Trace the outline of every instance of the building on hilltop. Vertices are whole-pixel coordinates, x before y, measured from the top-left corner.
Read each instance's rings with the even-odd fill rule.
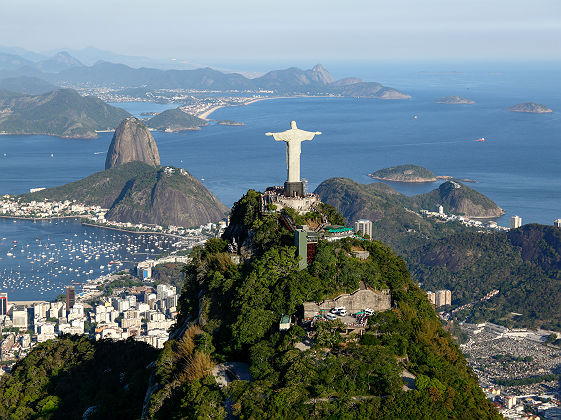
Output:
[[[367,235],[370,238],[372,238],[372,223],[370,220],[366,219],[359,219],[359,220],[355,222],[355,232],[357,233],[362,232],[363,235]]]
[[[286,196],[284,193],[284,188],[279,186],[274,186],[266,189],[265,193],[260,196],[261,211],[276,211],[278,212],[287,207],[293,209],[301,215],[314,210],[315,205],[322,203],[318,195],[313,193],[300,196]]]
[[[561,227],[561,219],[556,219],[555,221],[554,219],[553,225],[556,227]]]
[[[391,309],[391,294],[389,289],[385,289],[378,291],[372,290],[368,288],[360,288],[350,294],[342,294],[333,299],[325,300],[319,304],[314,302],[303,302],[304,320],[311,320],[315,317],[318,317],[336,307],[345,307],[349,313],[355,313],[362,312],[368,309],[378,312],[382,312]]]
[[[354,229],[349,227],[341,226],[330,225],[323,228],[323,239],[329,241],[333,241],[338,240],[349,237],[355,237]]]

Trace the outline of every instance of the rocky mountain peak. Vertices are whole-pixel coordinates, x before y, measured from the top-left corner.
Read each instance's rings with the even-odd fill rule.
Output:
[[[140,161],[152,166],[156,167],[160,166],[160,159],[158,149],[154,138],[150,131],[141,121],[134,117],[129,117],[122,121],[115,131],[113,138],[108,151],[105,165],[105,169],[109,169],[127,162],[136,161]]]
[[[316,64],[312,69],[311,71],[313,80],[325,84],[329,84],[335,81],[334,77],[320,64]]]

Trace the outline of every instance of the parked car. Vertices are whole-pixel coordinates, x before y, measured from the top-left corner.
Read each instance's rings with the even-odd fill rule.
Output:
[[[364,310],[365,314],[370,316],[374,314],[374,310],[370,309],[371,308],[367,308]]]
[[[337,319],[337,318],[334,314],[330,313],[326,313],[325,312],[324,317],[327,319],[332,321],[333,320]]]

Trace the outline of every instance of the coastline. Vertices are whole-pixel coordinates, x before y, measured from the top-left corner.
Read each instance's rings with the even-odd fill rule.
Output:
[[[195,115],[199,118],[207,120],[209,115],[216,111],[217,110],[226,106],[227,105],[221,105],[213,107],[206,111],[197,115]]]
[[[128,233],[137,234],[148,234],[155,235],[172,237],[182,239],[187,239],[184,236],[166,233],[149,231],[137,231],[129,230],[122,228],[100,225],[86,222],[81,220],[82,225],[100,228],[102,229],[115,230]],[[40,218],[36,218],[16,216],[10,216],[0,215],[0,218],[7,219],[17,220],[34,221],[53,220],[62,219],[87,219],[87,217],[78,215],[74,216],[59,216]]]
[[[67,216],[59,216],[45,217],[35,218],[31,217],[13,216],[0,215],[0,218],[11,219],[19,220],[38,221],[46,220],[67,219],[79,219],[86,218],[86,216],[77,215]]]
[[[244,106],[252,104],[258,102],[267,100],[282,99],[308,98],[336,98],[340,96],[318,95],[296,95],[294,96],[285,96],[265,97],[253,98],[241,104],[237,105],[221,105],[213,107],[208,110],[196,115],[199,118],[207,120],[210,115],[217,110],[221,108],[233,106]]]
[[[113,227],[95,224],[82,221],[81,224],[86,226],[95,227],[99,228],[104,229],[114,230],[123,232],[137,234],[148,234],[155,235],[172,237],[176,238],[185,239],[186,237],[178,235],[171,234],[158,232],[148,231],[134,231],[116,227]]]

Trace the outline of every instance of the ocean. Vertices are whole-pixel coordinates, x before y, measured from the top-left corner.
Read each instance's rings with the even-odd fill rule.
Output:
[[[345,73],[333,63],[337,76],[357,75],[368,80],[376,80],[412,95],[410,100],[391,101],[349,98],[303,98],[266,100],[246,106],[222,108],[210,115],[215,120],[228,119],[246,123],[243,127],[211,125],[200,130],[181,133],[154,133],[159,148],[162,164],[187,168],[229,207],[250,188],[261,190],[270,185],[282,185],[286,177],[285,147],[263,133],[287,130],[291,120],[296,120],[300,129],[324,132],[302,145],[301,174],[308,180],[310,192],[325,179],[332,177],[348,177],[362,183],[373,182],[366,174],[389,166],[411,163],[426,167],[439,175],[475,179],[477,183],[468,185],[493,199],[507,214],[497,221],[506,226],[511,215],[520,215],[524,223],[552,224],[554,219],[561,218],[561,172],[559,168],[561,132],[561,65],[547,63],[526,65],[507,63],[488,65],[484,63],[428,64],[382,66],[356,65]],[[63,139],[45,136],[0,136],[0,194],[23,193],[34,187],[50,187],[80,179],[104,167],[105,155],[113,134],[101,133],[99,138],[91,140]],[[511,113],[505,109],[520,102],[539,102],[555,110],[549,114]],[[142,112],[162,111],[162,105],[143,102],[115,104],[136,115]],[[439,183],[417,185],[391,184],[394,188],[409,195],[425,192],[437,187]],[[476,101],[475,105],[451,105],[434,103],[436,98],[456,94]],[[55,227],[44,226],[46,234]],[[486,142],[475,142],[479,137],[485,137]],[[0,223],[0,235],[5,226]]]

